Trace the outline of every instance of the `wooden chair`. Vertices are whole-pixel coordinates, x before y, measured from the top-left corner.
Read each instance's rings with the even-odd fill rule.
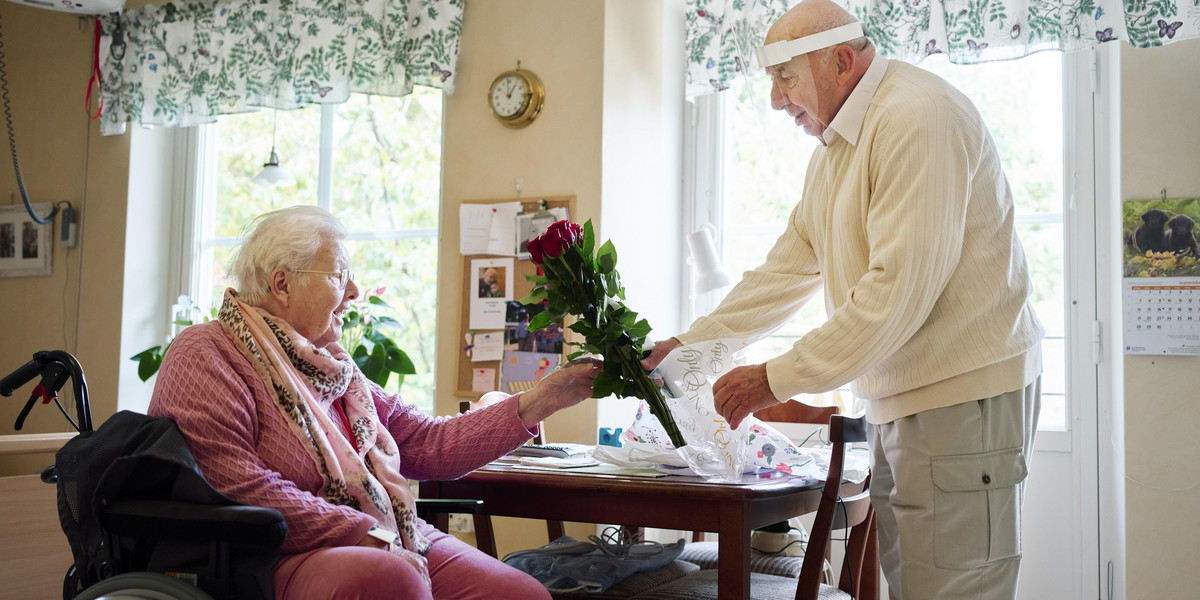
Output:
[[[765,422],[788,423],[827,426],[831,417],[839,412],[838,406],[819,407],[793,400],[757,411],[754,416]],[[751,568],[752,572],[792,577],[798,577],[804,560],[801,556],[788,556],[751,549]],[[702,541],[704,532],[693,532],[691,543],[685,549],[680,559],[699,565],[703,569],[715,569],[718,561],[717,541]]]
[[[829,469],[799,577],[789,577],[759,573],[751,573],[751,595],[756,600],[817,600],[858,598],[862,600],[876,600],[878,596],[878,564],[874,514],[869,497],[869,477],[860,493],[851,498],[839,498],[844,462],[845,443],[866,441],[866,426],[864,417],[852,418],[835,415],[830,417],[829,436],[833,447]],[[643,593],[633,596],[631,600],[704,600],[717,598],[717,570],[704,569]],[[846,556],[837,588],[821,582],[825,558],[830,545],[833,528],[840,525],[850,528]]]

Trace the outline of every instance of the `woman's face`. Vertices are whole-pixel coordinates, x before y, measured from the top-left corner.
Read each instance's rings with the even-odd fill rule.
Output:
[[[338,340],[341,336],[342,316],[348,309],[351,301],[359,296],[360,290],[354,281],[348,281],[344,290],[340,287],[338,275],[309,273],[305,274],[294,274],[294,296],[289,303],[285,315],[278,315],[292,325],[298,333],[310,341],[317,347],[323,347]],[[309,270],[338,272],[349,267],[348,253],[341,242],[321,248]]]

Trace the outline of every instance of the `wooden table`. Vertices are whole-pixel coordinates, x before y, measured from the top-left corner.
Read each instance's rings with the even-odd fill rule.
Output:
[[[719,600],[746,600],[750,598],[750,542],[752,530],[816,510],[823,481],[789,477],[776,472],[763,476],[745,476],[740,483],[719,483],[688,477],[646,478],[518,470],[509,466],[489,465],[456,481],[421,481],[421,498],[467,498],[484,500],[484,510],[490,515],[711,532],[719,534],[718,595]],[[844,483],[840,492],[844,498],[863,491],[863,484]]]

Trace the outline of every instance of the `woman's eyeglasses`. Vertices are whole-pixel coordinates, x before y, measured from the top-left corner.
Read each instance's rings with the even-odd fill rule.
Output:
[[[341,289],[345,289],[349,282],[354,280],[354,276],[349,269],[343,269],[339,271],[302,270],[294,270],[295,273],[308,273],[315,274],[334,275],[338,277],[336,281]]]

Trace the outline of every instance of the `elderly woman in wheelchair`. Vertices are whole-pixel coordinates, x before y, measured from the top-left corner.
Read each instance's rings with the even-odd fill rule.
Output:
[[[531,577],[430,526],[417,517],[406,479],[455,479],[517,447],[537,433],[538,423],[550,414],[588,398],[600,365],[589,360],[552,372],[533,389],[478,410],[453,417],[428,417],[367,379],[338,343],[344,313],[360,291],[351,274],[343,227],[330,213],[315,207],[292,207],[263,215],[243,241],[232,266],[237,289],[227,289],[216,321],[186,328],[176,339],[162,364],[148,413],[175,420],[203,474],[216,490],[243,504],[275,508],[285,517],[288,533],[274,570],[275,596],[290,599],[369,598],[550,598],[542,586]]]

